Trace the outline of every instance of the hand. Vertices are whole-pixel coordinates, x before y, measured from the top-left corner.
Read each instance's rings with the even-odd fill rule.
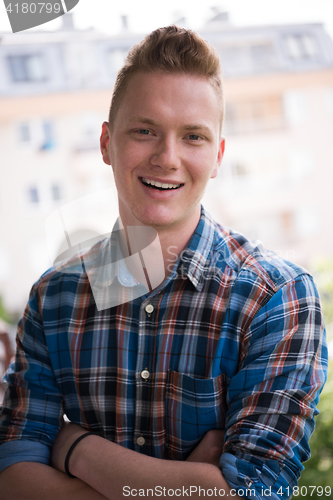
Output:
[[[202,439],[190,455],[186,460],[192,462],[209,463],[218,467],[220,458],[223,452],[224,442],[224,431],[217,429],[212,429],[206,433]]]
[[[53,444],[51,456],[51,463],[54,468],[62,472],[65,472],[64,464],[68,452],[71,446],[74,442],[80,435],[85,434],[87,430],[75,424],[65,422],[62,427],[57,436]]]

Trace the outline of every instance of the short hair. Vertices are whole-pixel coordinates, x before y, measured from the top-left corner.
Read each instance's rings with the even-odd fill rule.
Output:
[[[220,129],[222,125],[224,112],[224,103],[221,62],[217,51],[213,47],[194,31],[172,25],[167,27],[156,29],[148,35],[139,43],[133,46],[130,50],[123,66],[118,73],[115,84],[109,114],[109,122],[111,126],[114,122],[116,115],[130,79],[135,74],[139,72],[149,73],[159,71],[165,73],[178,73],[189,74],[204,77],[210,82],[215,90],[221,112]]]

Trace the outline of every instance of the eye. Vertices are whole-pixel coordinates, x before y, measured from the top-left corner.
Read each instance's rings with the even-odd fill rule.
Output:
[[[146,135],[147,135],[151,132],[147,129],[140,129],[138,130],[139,134]]]
[[[201,139],[202,138],[198,135],[194,134],[189,134],[188,137],[190,140],[197,141]]]

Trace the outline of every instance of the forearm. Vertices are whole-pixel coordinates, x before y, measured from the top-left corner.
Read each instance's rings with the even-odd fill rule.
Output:
[[[0,484],[1,498],[13,500],[63,500],[67,499],[74,500],[105,500],[105,497],[84,482],[78,479],[71,479],[65,474],[56,470],[49,466],[34,462],[21,462],[4,469],[0,476]]]
[[[199,487],[203,490],[224,490],[224,497],[237,499],[241,498],[235,495],[234,490],[230,496],[230,488],[216,465],[206,463],[170,461],[153,458],[124,448],[97,436],[90,436],[82,441],[75,450],[70,462],[70,473],[83,480],[110,500],[123,500],[125,496],[133,496],[129,492],[134,489],[139,496],[139,490],[144,490],[146,496],[148,488],[154,492],[156,487],[165,488],[165,496],[167,496],[167,490],[178,490],[176,494],[180,498],[188,496],[191,491],[191,499],[199,498]]]

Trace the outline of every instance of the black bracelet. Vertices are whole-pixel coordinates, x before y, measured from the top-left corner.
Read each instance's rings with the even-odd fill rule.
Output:
[[[90,435],[97,435],[93,432],[88,432],[84,434],[83,434],[76,439],[69,449],[66,457],[64,465],[65,471],[68,476],[72,478],[76,478],[76,476],[72,475],[69,470],[69,460],[73,451],[79,442],[86,437]]]

